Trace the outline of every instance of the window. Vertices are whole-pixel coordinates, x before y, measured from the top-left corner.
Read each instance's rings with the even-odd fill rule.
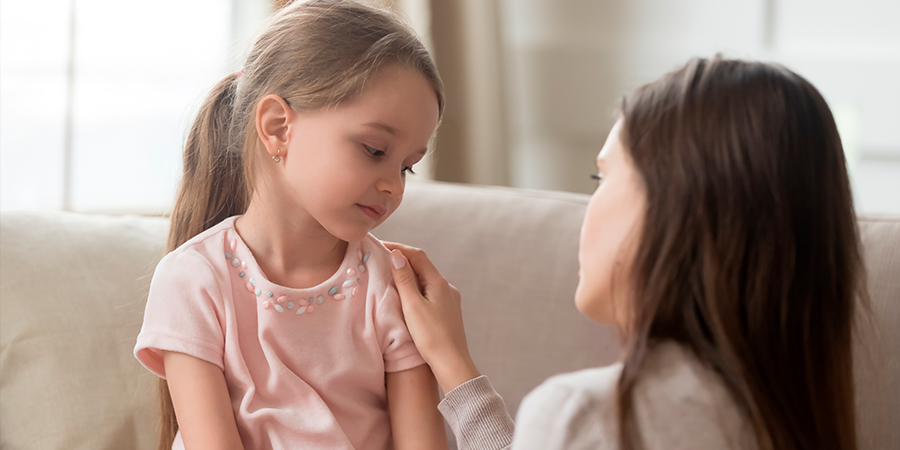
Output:
[[[829,103],[839,127],[849,163],[858,212],[900,214],[900,135],[897,131],[900,120],[900,83],[900,28],[895,24],[900,16],[900,3],[895,0],[758,0],[739,2],[712,0],[643,0],[608,2],[589,0],[501,0],[502,38],[506,56],[506,92],[510,129],[511,183],[515,186],[588,192],[595,186],[585,177],[570,176],[586,171],[613,122],[612,114],[619,96],[676,68],[693,56],[710,56],[722,51],[725,56],[782,63],[815,84]]]
[[[2,209],[61,209],[89,212],[165,213],[171,203],[180,173],[182,141],[197,108],[210,86],[230,70],[236,70],[247,42],[270,9],[266,0],[160,0],[153,2],[126,2],[110,0],[50,0],[39,2],[2,0],[0,18],[0,199]]]

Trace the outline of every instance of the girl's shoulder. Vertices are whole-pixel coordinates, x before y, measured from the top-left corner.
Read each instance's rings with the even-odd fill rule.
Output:
[[[195,236],[164,256],[157,266],[154,278],[167,274],[178,278],[185,277],[196,277],[201,273],[207,273],[211,275],[225,267],[234,257],[236,241],[239,237],[234,230],[234,216],[208,229]]]
[[[204,231],[196,235],[185,242],[168,254],[180,252],[195,251],[201,251],[199,252],[210,251],[206,247],[211,241],[224,242],[226,238],[230,236],[234,239],[241,239],[234,230],[234,223],[238,216],[234,216],[224,220]]]
[[[379,259],[383,261],[389,261],[390,250],[386,248],[382,242],[376,237],[372,233],[368,233],[360,243],[361,248],[371,252],[371,256]]]
[[[357,257],[368,267],[373,271],[373,274],[386,274],[391,277],[390,260],[390,252],[378,238],[370,233],[359,242],[359,248]]]
[[[393,279],[393,274],[390,259],[390,252],[378,238],[370,233],[359,242],[357,257],[361,259],[360,260],[365,268],[368,272],[368,281],[370,284],[372,292],[375,292],[379,304],[385,299],[391,299],[395,298],[399,303],[399,299]]]

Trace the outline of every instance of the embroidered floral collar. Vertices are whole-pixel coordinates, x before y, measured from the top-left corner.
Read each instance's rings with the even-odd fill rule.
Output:
[[[232,238],[224,250],[224,256],[229,262],[237,276],[244,281],[247,291],[254,295],[258,304],[262,309],[279,313],[288,313],[292,312],[297,315],[311,314],[328,299],[335,301],[340,301],[357,296],[361,291],[361,287],[364,283],[367,262],[371,256],[370,252],[363,253],[358,247],[361,243],[356,243],[355,261],[348,261],[349,254],[355,253],[349,249],[339,272],[325,283],[317,287],[306,289],[294,289],[281,287],[269,282],[259,283],[254,276],[250,276],[250,266],[247,259],[256,265],[251,256],[243,260],[237,256],[238,250],[238,238]],[[242,249],[249,253],[250,249]],[[256,269],[257,274],[262,272]],[[271,287],[262,287],[269,284]]]

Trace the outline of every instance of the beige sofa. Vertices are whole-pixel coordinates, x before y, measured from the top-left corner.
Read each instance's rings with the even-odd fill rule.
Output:
[[[0,219],[0,301],[0,449],[154,449],[155,408],[153,398],[154,378],[135,361],[131,353],[142,319],[143,306],[153,268],[162,255],[167,223],[165,219],[130,216],[118,217],[51,212],[45,213],[4,213]],[[616,336],[611,328],[593,323],[576,313],[572,300],[577,278],[577,243],[587,195],[423,183],[411,185],[401,210],[375,232],[377,236],[425,248],[448,279],[463,291],[466,326],[475,362],[491,378],[513,414],[526,393],[551,374],[613,362],[618,350]],[[860,223],[869,271],[875,323],[866,327],[866,338],[858,340],[858,372],[861,449],[900,449],[900,245],[900,218],[863,218]]]

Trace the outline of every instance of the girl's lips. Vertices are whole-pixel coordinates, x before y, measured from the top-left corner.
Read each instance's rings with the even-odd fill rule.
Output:
[[[371,206],[356,204],[365,214],[371,218],[376,221],[378,220],[386,214],[386,208],[376,205],[369,205]]]

